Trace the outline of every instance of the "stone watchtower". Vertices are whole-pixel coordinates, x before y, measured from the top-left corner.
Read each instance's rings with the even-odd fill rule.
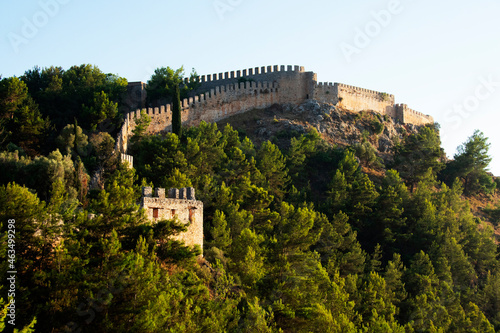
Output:
[[[141,208],[146,209],[146,216],[153,222],[160,220],[177,218],[181,223],[188,224],[188,230],[180,235],[172,237],[172,239],[182,241],[188,246],[199,245],[203,251],[203,202],[195,200],[195,189],[191,187],[178,189],[174,188],[169,189],[167,197],[164,188],[155,188],[154,193],[151,187],[142,187]]]

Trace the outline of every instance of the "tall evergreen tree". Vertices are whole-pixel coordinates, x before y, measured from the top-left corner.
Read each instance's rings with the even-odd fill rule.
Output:
[[[179,138],[181,136],[182,132],[182,127],[181,108],[180,93],[180,89],[178,84],[176,84],[174,88],[173,108],[172,109],[172,132],[176,134]]]

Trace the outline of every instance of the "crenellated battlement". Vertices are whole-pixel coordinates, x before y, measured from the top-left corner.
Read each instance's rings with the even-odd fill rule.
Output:
[[[397,116],[403,123],[409,123],[419,125],[431,123],[434,123],[433,117],[429,115],[426,115],[418,111],[416,111],[408,107],[407,104],[395,104],[395,108]]]
[[[203,105],[211,102],[211,100],[217,99],[226,94],[233,93],[243,92],[246,94],[252,93],[256,94],[277,91],[279,85],[275,82],[262,82],[248,81],[246,82],[242,82],[215,87],[206,92],[206,93],[183,99],[181,102],[181,109],[187,109]],[[172,107],[171,103],[157,107],[152,107],[139,109],[130,112],[126,114],[126,118],[130,121],[141,116],[141,112],[144,111],[148,116],[152,117],[171,114]]]
[[[299,73],[300,72],[306,72],[304,67],[295,65],[295,66],[288,65],[288,66],[280,65],[282,66],[275,65],[271,66],[265,66],[257,67],[246,69],[227,72],[203,75],[197,77],[199,83],[216,82],[231,79],[237,79],[250,76],[263,75],[274,73],[293,72]]]
[[[122,163],[127,161],[129,169],[130,168],[133,168],[133,156],[121,153],[120,155],[120,159]]]
[[[394,95],[358,87],[341,83],[335,83],[334,85],[337,96],[337,104],[346,109],[356,112],[367,110],[372,110],[391,117],[397,118],[394,107],[395,100]]]
[[[287,65],[272,65],[198,76],[200,87],[187,98],[181,101],[181,118],[184,126],[195,126],[202,121],[209,122],[219,121],[231,116],[255,109],[267,108],[274,104],[300,104],[309,99],[314,99],[320,102],[333,104],[354,112],[370,110],[389,116],[402,122],[422,125],[434,122],[433,118],[411,109],[404,104],[396,104],[394,95],[341,83],[325,82],[317,82],[317,75],[313,72],[306,72],[304,67]],[[117,148],[122,152],[127,152],[128,139],[132,134],[136,122],[143,110],[152,120],[147,130],[149,134],[164,133],[171,131],[172,113],[172,107],[169,103],[161,106],[145,108],[138,108],[125,115],[125,120],[117,141]],[[141,99],[136,105],[144,105],[146,96],[144,83],[131,83],[129,91],[133,93],[136,99]]]
[[[171,188],[167,191],[163,188],[155,188],[153,193],[153,187],[142,187],[142,195],[143,199],[146,198],[156,198],[163,199],[167,198],[171,199],[190,200],[196,200],[195,195],[195,190],[193,187],[181,188],[179,189],[175,188]]]
[[[192,94],[194,96],[208,91],[217,87],[225,86],[229,84],[233,84],[245,82],[260,82],[279,83],[280,87],[290,90],[291,94],[295,95],[299,98],[307,98],[307,94],[312,89],[304,87],[316,79],[314,72],[306,72],[304,67],[296,65],[273,65],[271,66],[263,66],[215,74],[202,75],[197,78],[200,85]]]
[[[350,90],[367,95],[378,96],[381,98],[389,99],[394,100],[394,95],[376,91],[358,87],[345,84],[341,83],[335,83],[338,87],[340,89]]]
[[[282,103],[279,98],[279,89],[280,84],[277,82],[259,81],[244,81],[213,87],[205,92],[182,100],[181,103],[181,117],[183,125],[197,125],[202,121],[211,122],[226,118],[233,115],[246,112],[253,109],[267,108],[276,103]],[[151,118],[151,122],[147,130],[149,134],[160,133],[166,133],[171,131],[172,113],[172,104],[167,104],[157,107],[152,107],[134,110],[125,115],[125,120],[117,141],[117,145],[121,151],[126,151],[128,146],[128,140],[131,136],[137,120],[141,117],[141,112],[143,112]]]

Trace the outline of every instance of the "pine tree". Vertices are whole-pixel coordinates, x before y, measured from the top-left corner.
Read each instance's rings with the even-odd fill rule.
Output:
[[[409,199],[408,191],[405,185],[395,170],[388,170],[380,191],[380,195],[377,199],[377,203],[374,209],[374,219],[372,224],[368,228],[373,240],[370,245],[376,241],[381,244],[386,259],[390,258],[392,254],[399,251],[399,244],[405,242],[406,222],[407,218],[403,216],[405,207]]]
[[[180,89],[178,84],[174,84],[174,93],[172,109],[172,133],[176,134],[179,138],[181,137],[182,133],[182,117],[181,112],[182,110],[180,96]]]
[[[336,214],[340,211],[345,212],[349,217],[354,229],[362,232],[365,227],[369,224],[369,216],[372,212],[376,200],[379,195],[376,190],[374,183],[370,180],[368,176],[361,171],[359,164],[353,153],[349,151],[345,151],[344,155],[334,176],[330,184],[330,188],[328,192],[327,206],[328,212],[332,215]]]
[[[276,199],[281,200],[285,193],[286,188],[289,182],[286,166],[286,160],[277,146],[266,140],[262,145],[257,154],[257,166],[261,173],[266,178],[266,185],[265,187]]]
[[[488,138],[481,132],[477,129],[472,136],[468,138],[468,141],[458,147],[454,160],[449,163],[444,173],[449,183],[454,181],[457,176],[463,181],[465,194],[475,194],[480,192],[489,193],[495,189],[496,185],[491,176],[487,174],[489,164],[492,158],[487,154],[491,144],[487,142]]]
[[[263,251],[260,244],[264,242],[264,237],[247,228],[243,230],[234,243],[231,250],[231,255],[232,261],[230,265],[232,272],[240,277],[242,283],[247,293],[252,294],[256,293],[255,287],[257,282],[265,275]]]
[[[230,234],[230,230],[227,226],[226,218],[224,213],[218,210],[217,210],[214,217],[212,222],[214,226],[210,232],[214,241],[210,241],[210,246],[213,246],[217,248],[222,251],[227,251],[231,245],[232,241]]]
[[[427,171],[431,168],[435,176],[439,171],[443,169],[444,165],[441,161],[444,155],[443,149],[440,146],[441,143],[436,129],[428,126],[421,128],[418,133],[413,134],[406,138],[402,144],[396,146],[393,166],[410,187],[410,191],[413,192],[414,187]]]

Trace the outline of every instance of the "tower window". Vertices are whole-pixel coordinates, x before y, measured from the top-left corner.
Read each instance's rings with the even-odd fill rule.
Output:
[[[153,208],[153,218],[156,218],[154,219],[158,218],[158,214],[159,210],[158,208]]]
[[[194,218],[195,209],[197,208],[191,207],[189,209],[189,221],[192,222],[193,222]]]

